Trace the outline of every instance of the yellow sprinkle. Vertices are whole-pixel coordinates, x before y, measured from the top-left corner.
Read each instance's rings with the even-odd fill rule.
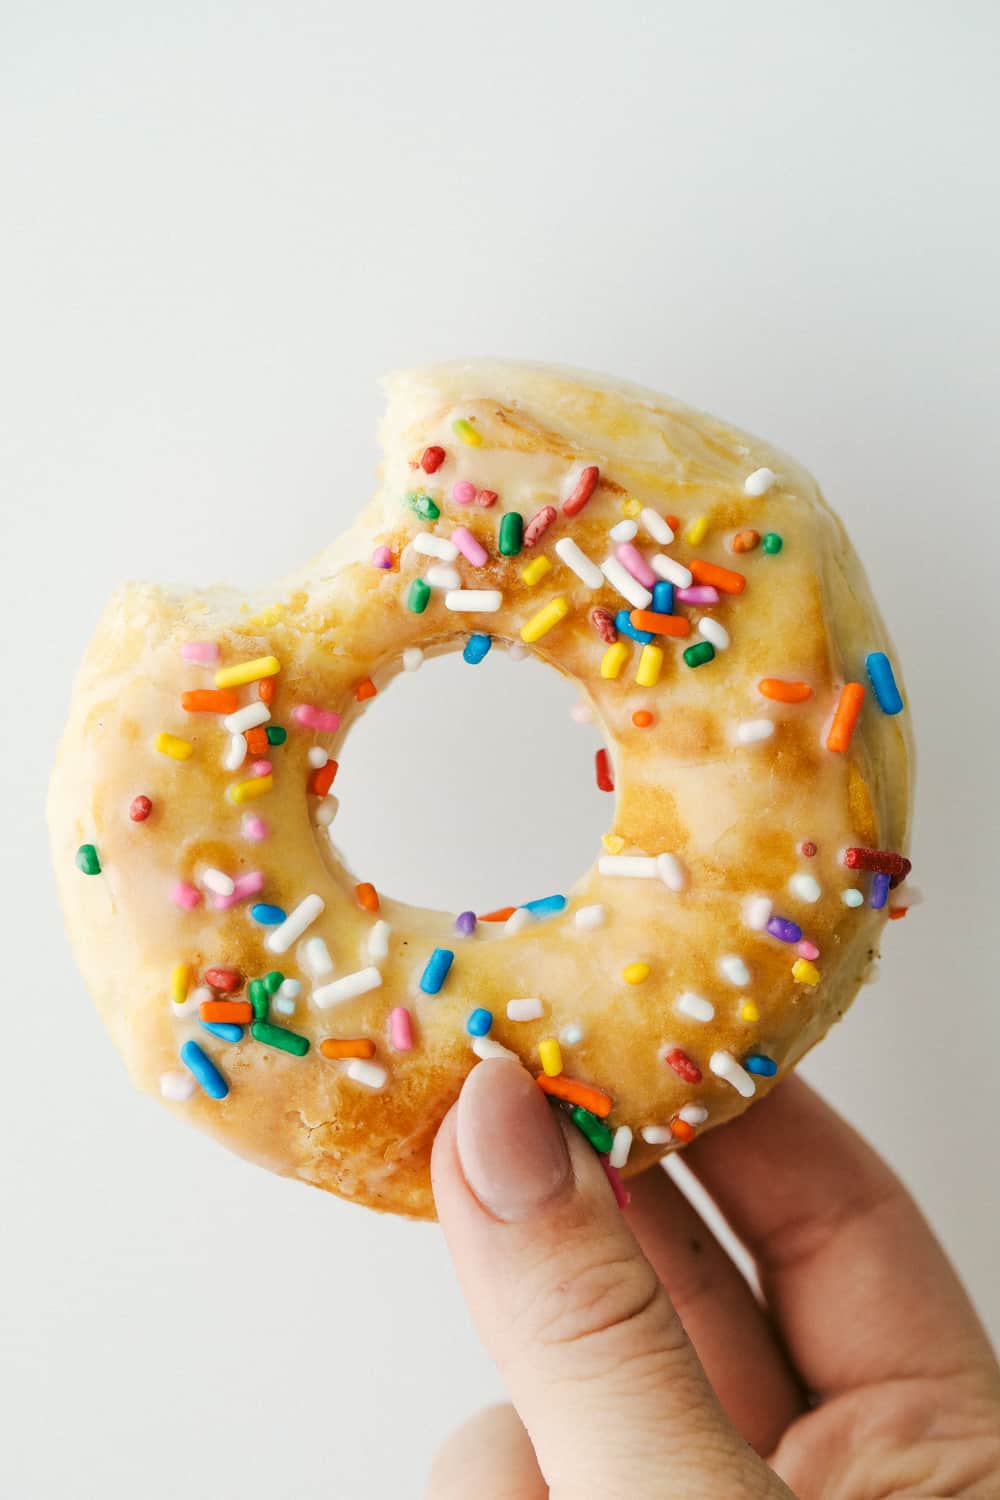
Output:
[[[188,965],[184,963],[179,963],[172,966],[170,980],[170,998],[173,1003],[178,1005],[182,1004],[187,997],[190,971]]]
[[[563,1071],[563,1060],[559,1041],[552,1036],[541,1040],[538,1046],[539,1056],[544,1073],[548,1076],[557,1076]]]
[[[192,742],[165,732],[160,732],[157,736],[155,743],[156,750],[178,761],[184,761],[192,755],[194,747]]]
[[[619,854],[624,847],[625,843],[623,838],[615,834],[606,834],[602,836],[602,843],[606,851],[611,854]]]
[[[811,962],[800,958],[792,965],[792,976],[798,982],[813,986],[818,984],[821,976],[819,971]]]
[[[622,504],[622,511],[625,518],[634,519],[640,514],[642,507],[639,501],[633,498],[627,498]]]
[[[215,674],[215,686],[220,689],[241,686],[277,674],[282,669],[279,661],[273,656],[267,656],[218,670]]]
[[[747,1001],[741,1006],[740,1013],[741,1019],[746,1022],[750,1023],[759,1021],[760,1017],[760,1013],[758,1007],[752,1002]]]
[[[452,423],[452,429],[456,436],[469,446],[478,447],[482,445],[483,439],[481,435],[469,421],[459,418]]]
[[[636,677],[637,684],[643,687],[650,687],[655,686],[659,679],[664,655],[663,649],[652,644],[646,644],[641,652]]]
[[[609,646],[604,653],[601,661],[600,674],[602,678],[611,680],[617,678],[630,653],[629,647],[623,641],[619,640]]]
[[[258,777],[254,777],[232,785],[228,788],[227,795],[232,802],[239,804],[259,797],[272,789],[273,785],[273,775],[265,775]]]
[[[639,984],[647,978],[650,972],[650,965],[638,962],[628,965],[623,971],[623,977],[628,984]]]
[[[687,528],[684,534],[685,541],[692,545],[699,545],[703,540],[707,532],[709,523],[706,516],[702,515],[693,519]]]
[[[552,568],[552,563],[547,556],[541,555],[534,558],[521,569],[521,578],[529,586],[534,587]]]
[[[526,643],[533,643],[541,638],[568,614],[570,608],[564,596],[556,596],[526,622],[520,631],[521,639]]]

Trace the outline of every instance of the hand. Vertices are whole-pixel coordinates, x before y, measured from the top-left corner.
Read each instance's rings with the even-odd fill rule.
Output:
[[[597,1155],[516,1063],[493,1059],[477,1065],[437,1136],[432,1166],[437,1210],[478,1332],[497,1363],[514,1403],[474,1417],[438,1453],[427,1493],[430,1500],[744,1500],[887,1500],[891,1497],[1000,1497],[1000,1371],[960,1283],[910,1197],[874,1152],[803,1084],[792,1078],[741,1119],[695,1141],[684,1158],[756,1260],[762,1303],[667,1174],[656,1169],[633,1181],[631,1208],[619,1213]]]

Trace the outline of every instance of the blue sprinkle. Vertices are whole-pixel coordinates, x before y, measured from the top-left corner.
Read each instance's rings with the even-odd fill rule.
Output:
[[[467,1022],[467,1030],[470,1035],[480,1037],[487,1035],[493,1025],[493,1014],[485,1008],[477,1008],[469,1016]]]
[[[902,711],[904,705],[895,680],[891,664],[886,654],[882,652],[873,652],[866,657],[866,669],[881,710],[888,715],[895,715]]]
[[[888,897],[890,886],[890,877],[888,873],[876,872],[872,878],[870,889],[870,907],[875,910],[880,910],[885,907]]]
[[[467,664],[477,665],[483,660],[490,650],[492,643],[492,639],[490,635],[483,633],[474,633],[469,638],[463,651],[463,658]]]
[[[278,906],[265,903],[256,903],[250,909],[250,917],[260,925],[271,926],[279,925],[286,920],[286,912]]]
[[[454,951],[438,947],[434,949],[427,962],[420,980],[419,987],[422,992],[429,995],[435,995],[439,993],[448,975],[454,959]]]
[[[654,584],[652,592],[653,596],[652,607],[654,612],[668,614],[672,614],[674,607],[674,585],[666,581],[659,581]]]
[[[654,640],[654,636],[650,633],[636,629],[631,623],[629,611],[623,609],[618,611],[615,617],[615,624],[620,634],[624,635],[639,643],[648,644]]]
[[[225,1079],[208,1056],[194,1040],[188,1040],[181,1046],[179,1055],[181,1062],[187,1067],[207,1095],[214,1099],[223,1099],[229,1094],[229,1086]]]
[[[464,911],[458,915],[455,921],[455,929],[458,934],[462,936],[470,936],[475,932],[477,924],[477,918],[475,913],[471,911]]]
[[[554,894],[544,898],[540,898],[523,903],[524,908],[537,917],[542,917],[560,912],[565,909],[567,902],[566,897],[560,894]]]
[[[220,1023],[202,1021],[198,1023],[209,1033],[226,1042],[237,1043],[243,1039],[244,1033],[244,1026],[237,1024],[224,1022]]]
[[[747,1072],[765,1077],[772,1077],[776,1074],[778,1069],[777,1064],[773,1059],[759,1054],[752,1054],[744,1058],[743,1065]]]

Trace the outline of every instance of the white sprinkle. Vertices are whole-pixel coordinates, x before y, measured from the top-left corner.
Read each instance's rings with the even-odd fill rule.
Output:
[[[767,719],[756,719],[758,720],[741,721],[736,728],[736,737],[738,742],[742,744],[750,744],[764,741],[773,736],[775,727],[774,721]]]
[[[749,474],[744,482],[744,490],[746,494],[756,497],[764,494],[776,483],[776,476],[772,470],[766,467],[762,467]]]
[[[581,724],[592,722],[593,718],[593,712],[589,705],[585,703],[577,703],[572,706],[570,710],[570,715],[574,722]]]
[[[193,1076],[189,1072],[169,1071],[161,1074],[159,1084],[162,1097],[175,1102],[183,1102],[190,1098],[194,1092],[197,1085]]]
[[[724,626],[718,621],[707,615],[698,620],[698,630],[705,640],[709,641],[717,651],[724,651],[731,645],[730,635]]]
[[[690,1018],[703,1023],[708,1023],[714,1018],[715,1009],[712,1003],[703,997],[693,992],[685,992],[680,995],[675,1003],[676,1009]]]
[[[333,963],[324,939],[318,936],[313,936],[305,941],[301,950],[301,960],[303,966],[313,979],[324,979],[333,973]]]
[[[248,730],[266,723],[271,718],[269,706],[261,701],[251,703],[229,715],[225,716],[222,721],[224,728],[232,735],[243,734]]]
[[[240,734],[230,737],[222,759],[223,768],[228,771],[236,771],[241,767],[247,755],[248,747],[244,736]]]
[[[416,551],[426,556],[434,557],[446,563],[453,563],[458,558],[458,548],[451,540],[433,535],[429,533],[419,533],[414,539],[413,544]]]
[[[652,593],[638,582],[616,557],[608,556],[601,564],[601,571],[612,587],[637,609],[646,609],[652,600]]]
[[[682,588],[690,587],[693,581],[693,576],[690,570],[663,553],[657,553],[650,560],[650,565],[655,573],[662,579]]]
[[[312,893],[304,898],[268,936],[265,945],[271,953],[282,954],[290,948],[324,910],[325,903],[318,894]]]
[[[497,590],[471,590],[455,589],[446,593],[444,601],[447,608],[452,611],[461,612],[493,613],[500,610],[502,603],[502,593]]]
[[[922,891],[915,886],[910,885],[908,881],[905,886],[890,893],[889,909],[896,909],[900,907],[909,908],[921,905],[924,899]]]
[[[473,1052],[482,1060],[501,1058],[508,1058],[520,1061],[515,1053],[488,1037],[473,1037],[471,1044]]]
[[[523,930],[533,922],[533,914],[527,908],[517,908],[504,924],[504,934],[509,935],[515,935]]]
[[[606,915],[604,906],[600,904],[593,904],[579,908],[574,915],[574,922],[576,926],[584,930],[593,930],[602,926]]]
[[[654,879],[660,876],[656,857],[650,856],[622,855],[612,855],[604,854],[598,858],[598,873],[607,876]]]
[[[521,1022],[526,1022],[542,1018],[544,1008],[540,999],[536,998],[524,998],[507,1001],[506,1013],[509,1020]]]
[[[638,525],[634,520],[624,519],[610,528],[609,533],[610,538],[617,544],[631,542],[635,537],[638,531]]]
[[[674,541],[674,533],[668,522],[657,512],[648,506],[641,510],[639,519],[654,541],[661,545],[668,545]]]
[[[391,925],[383,919],[379,919],[373,924],[368,941],[368,956],[374,963],[388,958]]]
[[[352,1080],[372,1089],[379,1089],[383,1088],[388,1078],[387,1070],[383,1067],[368,1060],[355,1058],[351,1060],[346,1067],[346,1073]]]
[[[708,1110],[700,1104],[687,1104],[678,1111],[679,1117],[691,1126],[697,1126],[702,1124],[708,1119]]]
[[[863,905],[864,901],[864,895],[858,888],[847,888],[842,893],[841,899],[844,904],[849,907],[859,907]]]
[[[728,1083],[744,1098],[752,1098],[756,1091],[756,1086],[753,1078],[728,1052],[716,1051],[710,1057],[709,1064],[711,1071]]]
[[[718,967],[724,978],[735,986],[744,987],[750,984],[751,975],[747,965],[743,959],[736,955],[726,955],[719,959]]]
[[[675,892],[683,891],[687,883],[687,874],[684,867],[676,856],[670,853],[662,853],[656,857],[656,868],[660,879],[667,888]]]
[[[337,1004],[349,1001],[382,985],[382,975],[376,967],[368,966],[312,991],[312,1000],[322,1010]]]
[[[584,1028],[578,1023],[571,1023],[564,1027],[560,1032],[560,1041],[562,1045],[569,1046],[574,1046],[579,1044],[583,1040],[585,1033]]]
[[[294,1014],[296,1007],[295,1001],[284,995],[279,991],[271,1001],[271,1008],[277,1013],[283,1016],[288,1017]]]
[[[529,654],[528,648],[526,644],[518,639],[510,643],[507,647],[507,655],[509,659],[516,662],[526,659]]]
[[[818,902],[822,894],[822,888],[816,878],[810,874],[801,872],[793,875],[789,882],[789,890],[801,900],[811,904]]]
[[[665,1144],[671,1141],[672,1135],[669,1126],[648,1126],[642,1128],[641,1133],[643,1140],[647,1143],[653,1145]]]
[[[192,990],[185,1000],[179,1004],[171,1001],[170,1006],[173,1016],[178,1018],[196,1015],[200,1009],[201,1004],[211,1001],[215,998],[211,990],[206,986],[200,986]]]
[[[321,769],[327,764],[329,757],[327,751],[321,747],[317,746],[313,746],[308,750],[307,757],[308,764],[315,769]]]
[[[743,919],[746,926],[756,931],[761,931],[765,929],[771,916],[773,907],[770,899],[763,896],[752,896],[745,901],[743,907]]]
[[[279,989],[278,994],[294,1002],[300,995],[302,986],[300,980],[293,978],[285,978]]]
[[[601,570],[581,549],[570,537],[564,537],[555,543],[555,551],[566,566],[591,590],[601,588],[603,581]]]
[[[235,882],[230,876],[214,867],[210,867],[204,870],[201,876],[201,884],[208,890],[223,897],[232,895],[235,889]]]
[[[627,1162],[634,1134],[626,1124],[616,1128],[608,1158],[609,1165],[617,1169],[624,1168]]]
[[[424,581],[433,589],[441,589],[449,591],[460,590],[461,577],[457,569],[449,564],[435,564],[428,567],[424,576]]]
[[[422,649],[418,647],[410,647],[405,649],[402,655],[403,666],[405,671],[410,672],[416,671],[420,666],[424,659],[424,653]]]
[[[333,821],[339,808],[339,800],[334,796],[329,794],[317,803],[313,815],[315,823],[319,826],[329,828]]]

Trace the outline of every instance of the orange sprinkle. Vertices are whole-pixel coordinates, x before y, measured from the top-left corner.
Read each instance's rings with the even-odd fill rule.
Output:
[[[196,689],[184,692],[181,696],[181,708],[188,712],[204,712],[222,714],[231,714],[238,708],[238,695],[232,690]]]
[[[860,714],[865,694],[864,685],[854,682],[847,682],[842,689],[826,743],[829,750],[843,753],[848,749]]]
[[[664,518],[673,531],[676,532],[681,528],[681,520],[677,515],[667,514]]]
[[[650,727],[654,721],[654,716],[651,711],[644,709],[640,709],[635,711],[632,715],[632,721],[635,727],[642,728]]]
[[[889,920],[898,920],[904,918],[908,913],[909,908],[904,906],[892,908],[889,912]]]
[[[267,677],[259,680],[257,684],[258,699],[266,704],[270,704],[273,700],[276,689],[276,683],[274,677]]]
[[[670,1125],[671,1134],[678,1140],[684,1143],[687,1143],[694,1139],[696,1133],[694,1128],[686,1121],[678,1117],[673,1120]]]
[[[201,1003],[199,1011],[201,1021],[218,1023],[249,1024],[253,1018],[252,1005],[246,1001],[229,1001],[213,1000]]]
[[[731,545],[732,552],[740,554],[746,553],[756,549],[760,542],[760,533],[754,529],[748,529],[738,533],[732,538]]]
[[[376,1048],[374,1042],[368,1038],[343,1039],[327,1038],[320,1043],[320,1051],[324,1057],[331,1059],[357,1058],[370,1059],[375,1055]]]
[[[360,906],[367,911],[376,912],[380,910],[380,902],[378,893],[375,887],[369,882],[363,882],[356,885],[355,892]]]
[[[514,913],[517,908],[513,906],[507,906],[477,917],[479,921],[490,922],[502,922],[508,920]]]
[[[772,678],[763,678],[758,683],[758,691],[768,699],[790,704],[804,702],[812,696],[812,686],[804,681],[789,681]]]
[[[377,689],[370,678],[364,678],[357,686],[355,692],[356,701],[364,701],[377,695]]]
[[[329,792],[340,766],[336,760],[330,759],[324,766],[313,770],[309,778],[308,789],[311,794],[324,797]]]
[[[630,621],[634,628],[660,635],[675,637],[686,637],[690,632],[690,621],[685,617],[660,613],[648,610],[631,610]]]
[[[713,586],[725,593],[737,595],[742,593],[746,586],[746,577],[739,573],[701,559],[692,559],[689,564],[689,568],[695,581],[700,584]]]
[[[543,1091],[550,1095],[571,1103],[581,1106],[600,1118],[604,1118],[611,1113],[612,1099],[600,1089],[565,1076],[561,1074],[554,1077],[543,1074],[536,1075],[536,1082]]]
[[[269,744],[266,731],[263,726],[256,726],[244,732],[249,752],[254,755],[266,754]]]

